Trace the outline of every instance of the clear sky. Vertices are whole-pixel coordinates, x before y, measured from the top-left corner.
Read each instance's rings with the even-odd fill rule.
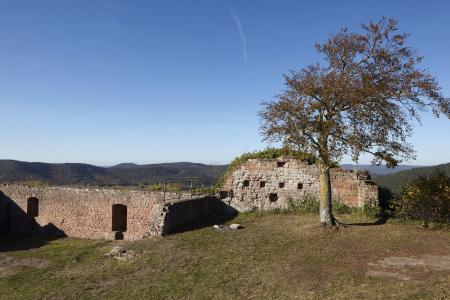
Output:
[[[356,31],[360,23],[386,15],[398,19],[400,30],[411,33],[410,43],[425,57],[424,64],[438,79],[446,95],[450,97],[450,1],[261,1],[221,1],[217,0],[175,1],[58,0],[50,1],[0,0],[0,158],[50,162],[80,162],[104,165],[126,162],[145,163],[187,161],[210,163],[227,163],[241,152],[266,148],[258,133],[259,121],[257,115],[262,100],[271,98],[283,89],[283,73],[320,61],[313,47],[316,42],[322,42],[343,26]],[[411,140],[418,150],[417,159],[409,164],[427,165],[450,162],[450,121],[426,116]]]

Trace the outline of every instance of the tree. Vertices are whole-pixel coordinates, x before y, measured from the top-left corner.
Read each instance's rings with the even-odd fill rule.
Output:
[[[422,59],[415,50],[405,43],[409,35],[397,33],[397,21],[383,17],[380,21],[361,25],[361,33],[350,33],[346,28],[333,35],[324,43],[316,45],[317,51],[325,56],[323,63],[309,66],[284,76],[286,89],[272,100],[263,102],[259,115],[262,121],[261,132],[264,140],[271,142],[282,142],[301,151],[307,151],[317,156],[320,173],[320,222],[325,225],[336,225],[336,221],[332,213],[330,169],[340,161],[344,155],[350,155],[355,162],[363,152],[373,155],[373,164],[379,165],[384,162],[389,167],[394,167],[402,161],[415,158],[415,153],[411,144],[406,139],[411,136],[413,123],[420,122],[420,113],[431,110],[436,117],[443,115],[450,118],[449,99],[442,95],[437,80],[425,70],[418,68]]]

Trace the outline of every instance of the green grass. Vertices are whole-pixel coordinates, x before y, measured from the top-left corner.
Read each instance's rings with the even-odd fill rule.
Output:
[[[151,238],[134,242],[97,241],[68,238],[46,241],[40,247],[27,250],[0,252],[0,256],[35,257],[48,260],[49,264],[44,269],[24,268],[16,274],[0,279],[0,299],[32,299],[41,298],[62,299],[135,298],[158,299],[215,299],[276,298],[280,299],[321,298],[345,299],[356,298],[372,299],[389,298],[423,298],[438,299],[450,296],[450,271],[424,270],[412,270],[413,280],[401,281],[390,278],[373,278],[366,275],[370,265],[385,257],[393,256],[412,257],[429,254],[450,256],[450,231],[423,229],[415,225],[391,224],[372,226],[349,226],[335,230],[320,227],[316,216],[288,214],[266,214],[250,213],[240,215],[231,222],[241,223],[245,228],[237,231],[219,232],[210,227],[172,235],[164,238]],[[119,244],[140,253],[136,259],[128,261],[119,261],[102,257],[112,247]],[[375,221],[359,215],[342,215],[339,220],[348,223],[370,223]],[[0,239],[0,243],[12,243],[11,239]],[[29,243],[29,239],[21,239],[21,243]]]

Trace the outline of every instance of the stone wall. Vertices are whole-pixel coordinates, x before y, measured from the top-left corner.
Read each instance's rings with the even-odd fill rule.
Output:
[[[133,240],[152,235],[164,235],[171,229],[202,216],[213,212],[215,203],[207,197],[190,198],[190,196],[172,193],[150,192],[127,190],[77,188],[65,187],[37,187],[18,185],[0,185],[0,232],[23,233],[32,231],[55,232],[66,236],[97,239],[107,239],[122,238],[128,240]]]
[[[174,200],[158,208],[153,215],[151,223],[150,235],[166,235],[171,233],[176,230],[181,229],[185,225],[194,220],[197,220],[215,213],[223,213],[224,211],[221,207],[221,203],[215,196],[206,196],[189,199],[187,202],[185,199]]]
[[[230,174],[225,182],[224,188],[227,192],[221,200],[239,211],[247,211],[257,209],[266,209],[287,208],[289,198],[297,201],[305,195],[319,196],[319,172],[318,167],[295,159],[285,159],[281,158],[276,160],[250,160],[244,163]],[[378,204],[378,188],[367,172],[357,172],[344,170],[340,168],[333,168],[331,172],[332,189],[333,197],[352,207],[360,207],[369,202],[373,204]]]

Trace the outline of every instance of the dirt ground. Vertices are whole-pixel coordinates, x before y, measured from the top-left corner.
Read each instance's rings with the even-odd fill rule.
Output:
[[[22,271],[26,270],[28,268],[35,268],[42,269],[48,266],[49,261],[45,259],[41,259],[33,257],[19,258],[21,257],[9,256],[0,254],[0,278],[10,276]]]
[[[392,278],[400,280],[419,280],[433,271],[443,271],[450,272],[450,256],[434,255],[423,255],[418,257],[399,257],[391,256],[380,260],[376,263],[369,263],[370,269],[367,271],[367,275],[373,277],[388,278]]]

